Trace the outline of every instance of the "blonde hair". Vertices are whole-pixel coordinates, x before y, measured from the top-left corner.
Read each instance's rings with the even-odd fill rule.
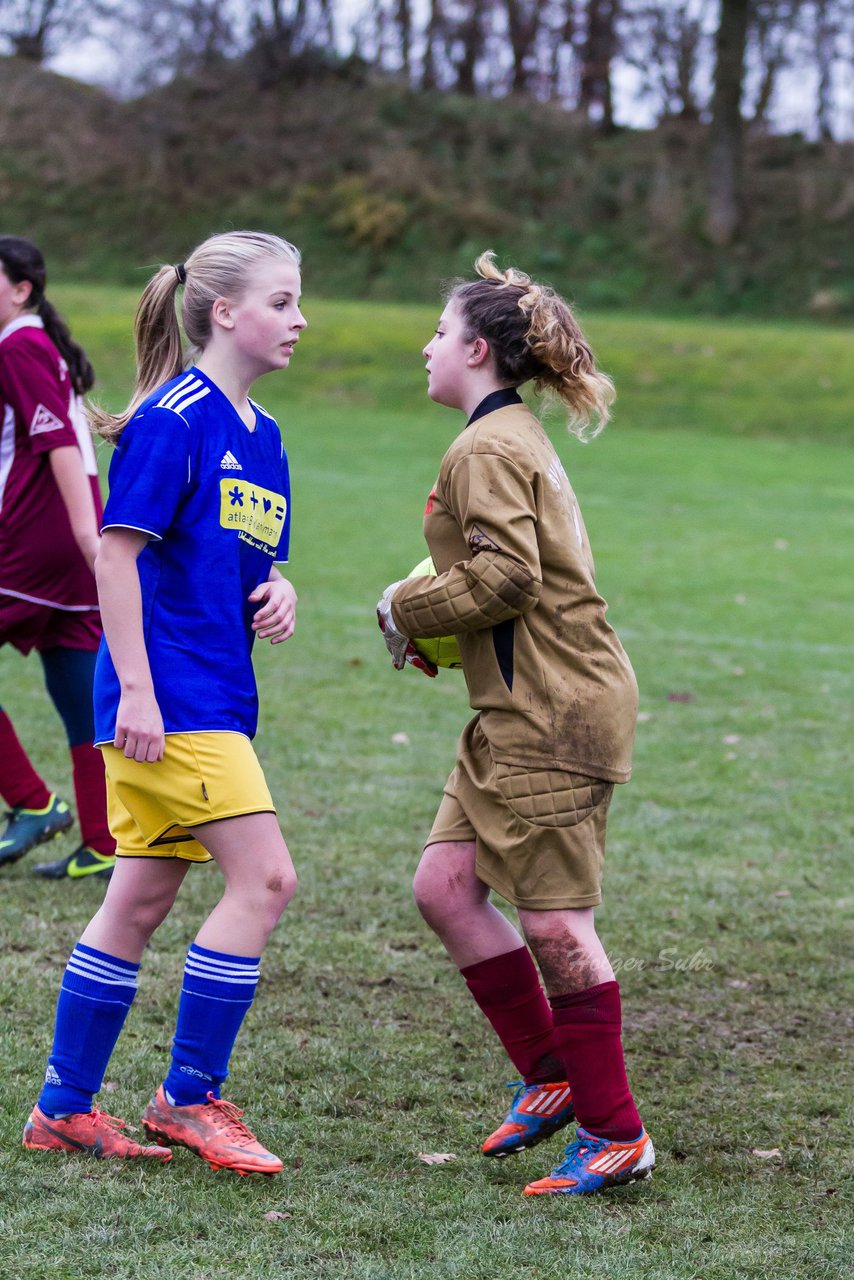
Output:
[[[466,327],[466,342],[480,336],[488,341],[499,379],[517,387],[532,379],[537,390],[551,394],[568,409],[568,429],[582,440],[591,440],[605,428],[616,393],[611,379],[596,368],[594,356],[568,303],[549,286],[533,282],[527,274],[513,268],[502,271],[496,266],[494,252],[488,251],[480,255],[474,265],[480,281],[454,283],[447,298],[459,308]]]
[[[162,266],[147,284],[138,305],[134,326],[137,372],[131,399],[124,412],[113,415],[95,405],[87,405],[87,413],[94,430],[103,437],[115,443],[142,403],[161,385],[182,372],[191,350],[203,350],[211,335],[211,310],[216,298],[238,299],[245,291],[250,270],[258,263],[269,258],[284,260],[298,267],[302,257],[294,245],[277,236],[261,232],[235,231],[211,236],[193,251],[184,263],[174,266]],[[181,307],[181,320],[191,349],[185,353],[176,308],[176,292],[182,284],[184,289]]]

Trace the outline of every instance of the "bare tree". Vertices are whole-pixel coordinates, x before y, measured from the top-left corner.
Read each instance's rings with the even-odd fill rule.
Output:
[[[660,103],[664,114],[688,120],[699,120],[702,108],[698,88],[698,72],[703,61],[711,52],[707,45],[708,18],[712,0],[692,4],[689,0],[680,0],[667,5],[645,3],[624,9],[625,16],[622,28],[620,58],[639,72],[644,92]]]
[[[767,126],[768,114],[780,73],[792,56],[792,38],[797,12],[802,6],[798,0],[754,0],[752,7],[749,36],[758,68],[758,85],[751,124],[756,128],[763,129]]]
[[[477,91],[475,76],[476,67],[483,51],[483,23],[486,0],[469,0],[463,7],[455,27],[453,44],[458,53],[455,58],[457,91],[465,94],[474,95]]]
[[[443,54],[447,32],[446,20],[442,0],[430,0],[428,21],[425,36],[425,46],[422,76],[422,86],[429,90],[437,88],[439,84],[439,67]]]
[[[586,11],[586,22],[582,41],[579,103],[579,107],[589,118],[598,122],[603,131],[612,131],[614,126],[612,85],[611,80],[612,64],[617,48],[616,24],[621,0],[587,0]]]
[[[408,79],[411,74],[412,40],[413,32],[413,17],[411,0],[396,0],[395,9],[396,26],[398,30],[401,61],[402,68]]]
[[[750,0],[721,0],[720,20],[716,40],[715,83],[712,108],[709,154],[706,232],[714,244],[723,245],[731,244],[739,225],[742,208],[743,124],[741,109]]]
[[[0,0],[0,37],[5,38],[15,55],[41,65],[55,50],[57,45],[74,32],[78,37],[88,31],[88,6],[81,0]]]
[[[529,61],[537,39],[544,6],[535,0],[505,0],[508,32],[512,54],[512,92],[517,93],[524,93],[528,91],[530,70]]]

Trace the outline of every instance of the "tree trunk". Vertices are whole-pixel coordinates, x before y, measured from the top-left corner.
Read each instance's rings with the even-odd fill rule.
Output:
[[[526,60],[530,54],[535,42],[539,24],[541,6],[528,0],[506,0],[508,27],[513,62],[512,93],[523,93],[527,92],[529,75]]]
[[[619,9],[619,0],[588,0],[586,32],[582,50],[580,78],[579,107],[591,119],[597,119],[602,132],[611,132],[614,128],[611,65],[616,47],[616,21]]]
[[[741,105],[748,23],[749,0],[722,0],[720,22],[717,34],[715,78],[710,135],[706,232],[712,242],[720,246],[730,245],[735,237],[742,217],[743,179],[743,125]]]
[[[834,24],[829,11],[831,7],[827,0],[819,0],[816,6],[815,51],[818,74],[817,99],[817,121],[820,138],[825,141],[832,141],[832,73],[836,47]]]
[[[410,75],[411,66],[412,13],[410,0],[397,0],[396,11],[396,22],[398,33],[402,68],[408,79]]]
[[[445,22],[441,0],[431,0],[425,42],[425,48],[422,77],[422,88],[432,90],[438,87],[439,77],[436,46],[444,32]]]
[[[469,95],[476,94],[475,71],[478,59],[482,52],[483,24],[483,13],[486,0],[469,0],[468,10],[457,31],[463,47],[463,55],[457,67],[457,79],[456,88],[458,92]]]

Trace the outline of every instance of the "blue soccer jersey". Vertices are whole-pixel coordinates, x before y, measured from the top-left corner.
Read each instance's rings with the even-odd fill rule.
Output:
[[[258,604],[247,600],[252,590],[268,579],[274,561],[287,561],[290,523],[289,467],[276,422],[255,404],[256,428],[251,432],[221,390],[196,367],[168,382],[144,402],[121,435],[109,471],[110,490],[101,529],[128,527],[151,535],[137,562],[141,587],[143,631],[156,696],[166,732],[235,731],[253,737],[257,727],[258,697],[251,656],[254,634],[250,627]],[[96,743],[113,742],[120,694],[119,682],[105,638],[98,654],[94,687]]]

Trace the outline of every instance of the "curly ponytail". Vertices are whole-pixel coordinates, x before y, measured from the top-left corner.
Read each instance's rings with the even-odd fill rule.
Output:
[[[83,348],[72,339],[68,326],[45,296],[46,270],[42,254],[32,242],[22,237],[0,236],[0,264],[12,284],[27,282],[32,286],[27,308],[35,311],[42,321],[45,331],[66,363],[75,393],[81,396],[94,385],[95,377],[94,370]]]
[[[537,390],[552,394],[568,409],[570,431],[584,441],[592,439],[605,428],[616,392],[610,378],[596,368],[593,354],[568,303],[548,286],[533,282],[527,274],[512,268],[502,271],[497,267],[491,250],[480,255],[474,266],[481,281],[454,283],[447,299],[458,306],[467,327],[467,342],[479,336],[488,341],[499,378],[516,387],[532,379]]]

